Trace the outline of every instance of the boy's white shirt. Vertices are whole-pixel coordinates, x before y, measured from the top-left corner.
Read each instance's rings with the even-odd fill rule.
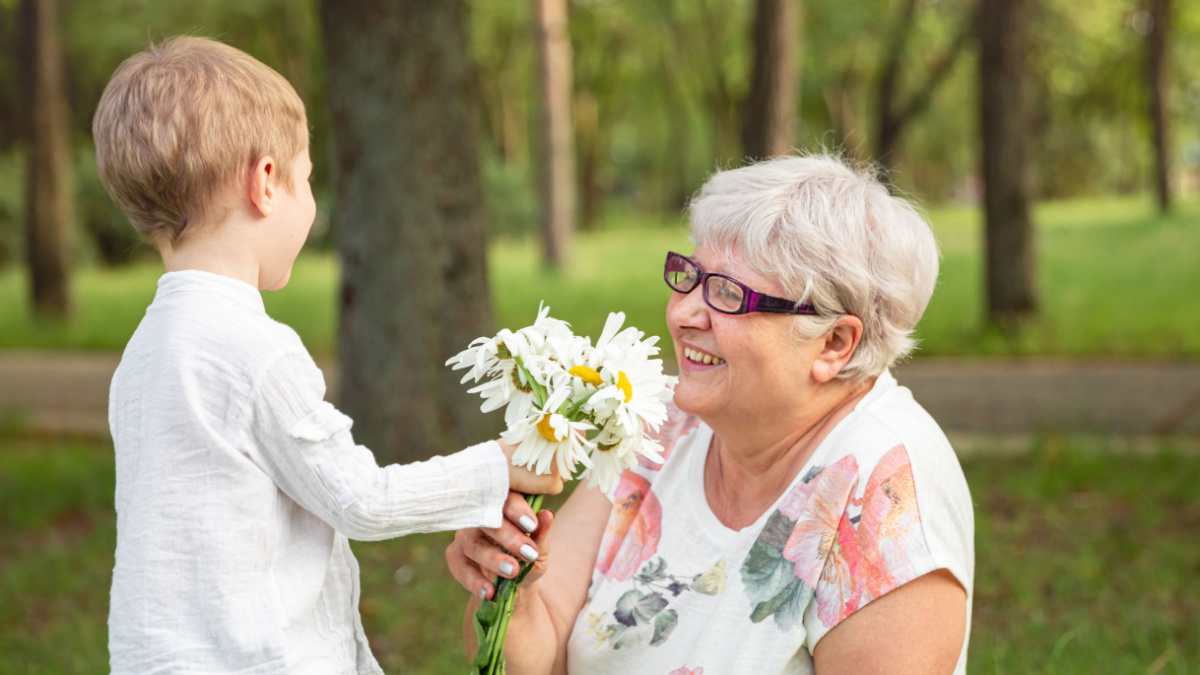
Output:
[[[266,316],[259,290],[241,281],[197,270],[165,273],[154,300],[127,347],[111,384],[109,418],[116,454],[117,545],[109,617],[109,643],[112,673],[382,673],[370,652],[359,617],[359,573],[347,537],[372,541],[411,533],[499,525],[508,488],[508,463],[494,440],[427,462],[379,467],[370,451],[352,441],[351,420],[324,401],[324,378],[294,331]]]

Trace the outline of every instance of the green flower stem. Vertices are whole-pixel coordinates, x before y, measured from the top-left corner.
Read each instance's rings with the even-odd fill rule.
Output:
[[[533,568],[533,563],[520,562],[520,572],[516,578],[508,579],[496,576],[494,580],[496,591],[493,597],[496,604],[496,613],[494,621],[488,628],[484,638],[477,647],[476,660],[480,651],[488,655],[487,662],[476,671],[482,675],[501,675],[505,672],[504,659],[504,644],[514,606],[517,588]],[[527,502],[537,514],[544,499],[544,495],[525,495]],[[477,612],[478,617],[482,611],[482,606]]]
[[[539,383],[535,379],[524,365],[522,360],[518,355],[514,359],[518,368],[525,377],[526,381],[533,390],[534,396],[539,408],[543,408],[547,400],[548,396],[544,387]]]
[[[592,396],[596,394],[599,390],[597,389],[588,393],[578,401],[570,405],[563,414],[573,421],[581,421],[575,418],[575,416],[579,410]],[[570,402],[564,402],[564,406]]]

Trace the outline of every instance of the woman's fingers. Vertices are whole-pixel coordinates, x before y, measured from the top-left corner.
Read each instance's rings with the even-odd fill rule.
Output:
[[[533,582],[540,578],[547,570],[549,563],[549,541],[548,536],[555,516],[550,510],[542,510],[537,514],[538,524],[533,536],[534,543],[538,549],[539,555],[532,569],[526,578],[526,582]]]
[[[526,578],[532,582],[544,574],[549,563],[548,552],[548,536],[554,515],[545,509],[535,516],[534,538],[523,533],[511,522],[506,520],[502,527],[493,530],[477,528],[457,531],[454,540],[446,550],[446,561],[452,575],[464,588],[485,598],[492,598],[495,590],[492,580],[495,576],[514,578],[519,574],[521,563],[534,563],[534,568]],[[513,505],[515,513],[523,513],[516,505],[506,504],[506,509]]]
[[[510,522],[516,525],[522,532],[531,533],[536,530],[538,522],[531,506],[527,503],[522,495],[514,491],[510,491],[503,508],[505,518]]]
[[[454,541],[447,547],[445,555],[448,567],[453,577],[467,590],[478,595],[482,598],[490,598],[494,592],[494,588],[491,582],[490,576],[481,570],[480,566],[469,557],[467,551],[471,542],[484,538],[482,531],[478,528],[466,530],[461,530],[456,533]]]

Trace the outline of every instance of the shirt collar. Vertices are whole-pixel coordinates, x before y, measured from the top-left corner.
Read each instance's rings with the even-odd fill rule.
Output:
[[[163,298],[180,293],[199,292],[211,295],[217,295],[245,308],[265,314],[265,309],[260,291],[252,285],[230,277],[199,270],[179,270],[165,273],[158,281],[158,290],[155,298]]]

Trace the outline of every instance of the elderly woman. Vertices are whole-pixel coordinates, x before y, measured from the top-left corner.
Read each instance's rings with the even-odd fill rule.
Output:
[[[827,156],[782,158],[716,174],[689,205],[694,253],[666,256],[665,279],[672,292],[666,311],[680,372],[671,417],[661,432],[665,463],[626,471],[613,495],[580,486],[556,515],[539,514],[532,543],[516,524],[534,525],[527,505],[511,497],[507,521],[499,530],[462,530],[446,553],[455,578],[473,593],[492,595],[492,575],[514,576],[517,561],[503,550],[536,553],[539,561],[520,589],[506,644],[508,673],[691,675],[733,673],[963,673],[965,666],[974,562],[972,502],[957,458],[939,427],[887,370],[915,346],[911,335],[936,285],[938,254],[935,239],[921,214],[872,179]],[[463,629],[469,653],[473,653],[475,637],[469,619]]]

